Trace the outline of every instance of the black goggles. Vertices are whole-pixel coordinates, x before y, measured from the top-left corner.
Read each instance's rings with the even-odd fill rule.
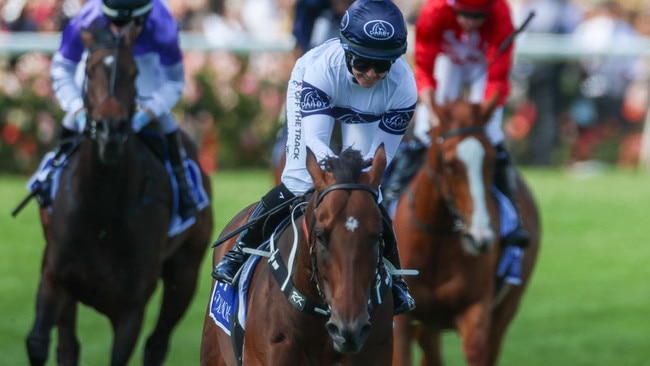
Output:
[[[476,20],[484,19],[485,18],[487,14],[486,13],[476,12],[467,12],[458,10],[454,10],[456,14],[465,18]]]
[[[351,60],[351,66],[356,70],[362,73],[368,72],[371,68],[375,70],[375,72],[379,74],[388,72],[392,66],[395,60],[384,60],[370,59],[359,57],[352,55]]]

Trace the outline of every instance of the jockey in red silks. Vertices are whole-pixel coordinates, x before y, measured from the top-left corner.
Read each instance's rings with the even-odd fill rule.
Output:
[[[495,173],[495,185],[512,203],[519,217],[517,227],[504,238],[507,245],[526,246],[530,238],[522,224],[515,195],[516,189],[515,171],[508,153],[503,144],[505,137],[502,129],[503,107],[510,90],[509,79],[513,58],[513,45],[511,41],[515,31],[511,16],[511,12],[506,0],[429,0],[423,5],[416,24],[415,43],[415,74],[418,91],[419,103],[415,118],[414,138],[395,158],[395,162],[384,186],[384,202],[394,200],[419,168],[425,148],[431,143],[428,132],[431,126],[435,124],[433,108],[434,103],[441,104],[458,99],[467,87],[469,100],[476,104],[490,99],[498,92],[498,105],[486,127],[487,136],[497,150]]]

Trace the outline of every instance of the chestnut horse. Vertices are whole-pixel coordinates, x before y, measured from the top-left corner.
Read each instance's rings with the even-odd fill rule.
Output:
[[[31,365],[44,365],[47,359],[52,328],[58,328],[57,363],[63,365],[79,364],[80,345],[75,331],[78,302],[89,306],[108,317],[113,329],[113,344],[110,359],[110,365],[126,365],[134,350],[143,322],[145,308],[161,277],[164,288],[158,321],[147,341],[143,365],[160,365],[165,358],[172,331],[188,308],[196,288],[198,272],[211,238],[213,222],[210,204],[198,212],[194,225],[173,237],[168,236],[174,203],[174,194],[170,177],[163,162],[132,130],[131,118],[135,110],[137,66],[133,57],[133,47],[136,34],[132,28],[125,36],[114,36],[104,27],[99,26],[82,32],[82,38],[90,54],[86,63],[86,84],[84,99],[88,120],[76,153],[70,157],[62,169],[56,195],[50,208],[41,209],[40,214],[46,243],[37,298],[35,323],[27,338],[27,348]],[[198,180],[209,198],[211,192],[209,177],[198,173]],[[184,136],[188,156],[197,161],[197,148]]]
[[[308,148],[307,168],[312,178],[315,190],[310,200],[294,206],[294,212],[304,207],[304,215],[292,214],[288,226],[272,236],[270,243],[272,253],[268,265],[259,263],[253,270],[252,279],[246,296],[248,305],[243,340],[243,357],[236,357],[229,335],[211,319],[209,304],[205,320],[201,350],[201,365],[291,365],[390,365],[392,353],[392,294],[389,290],[390,278],[382,260],[382,218],[377,202],[377,192],[386,163],[383,144],[375,154],[372,165],[367,172],[363,171],[367,164],[357,150],[346,149],[339,157],[328,157],[319,164]],[[225,228],[223,233],[229,233],[242,225],[251,211],[251,206],[237,215]],[[213,263],[218,264],[223,255],[234,243],[234,238],[215,248]],[[281,286],[276,278],[286,267]]]
[[[505,247],[500,242],[500,212],[495,198],[491,192],[496,152],[485,133],[485,126],[495,108],[496,98],[482,105],[474,104],[461,100],[434,107],[440,123],[430,131],[432,144],[427,151],[426,160],[402,196],[396,207],[394,225],[404,268],[419,269],[419,275],[405,278],[417,305],[414,311],[396,317],[394,334],[395,342],[393,365],[411,365],[411,341],[416,338],[423,352],[422,365],[442,365],[440,338],[441,330],[456,330],[462,341],[462,350],[469,366],[495,365],[507,327],[514,317],[534,267],[540,243],[540,226],[538,212],[533,198],[521,176],[517,177],[518,190],[517,194],[525,227],[531,235],[530,245],[524,251],[520,286],[513,286],[496,279],[496,270]]]

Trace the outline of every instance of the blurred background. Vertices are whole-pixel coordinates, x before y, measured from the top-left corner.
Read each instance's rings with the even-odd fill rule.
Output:
[[[650,4],[641,0],[595,1],[591,0],[511,0],[516,25],[533,9],[537,15],[516,41],[516,60],[512,78],[514,88],[507,105],[505,124],[509,146],[519,166],[565,167],[573,172],[588,174],[610,167],[647,170],[650,165],[650,143],[643,133],[647,130],[650,60]],[[295,58],[292,28],[295,0],[167,0],[182,28],[181,46],[185,49],[186,91],[175,111],[182,128],[189,133],[201,147],[201,164],[209,173],[224,168],[270,166],[272,148],[283,123],[281,115],[288,77]],[[49,75],[50,56],[59,44],[60,31],[84,2],[79,0],[0,0],[0,156],[0,173],[28,174],[34,171],[44,153],[54,147],[57,128],[62,114],[51,94]],[[398,4],[412,26],[417,17],[422,0],[398,0]],[[313,32],[318,32],[318,19]]]
[[[650,212],[650,190],[645,172],[650,171],[650,3],[646,0],[510,0],[516,24],[521,24],[531,10],[537,14],[527,28],[515,41],[516,61],[511,77],[513,85],[504,121],[508,147],[533,188],[542,212],[544,249],[524,306],[513,325],[502,358],[502,365],[648,365],[650,337],[648,270],[650,255],[647,222]],[[200,145],[202,167],[212,175],[215,195],[215,236],[239,209],[258,198],[270,189],[272,151],[284,123],[282,116],[287,81],[296,56],[293,28],[295,0],[166,0],[182,26],[181,45],[185,50],[186,91],[174,111],[182,128]],[[54,147],[62,113],[51,93],[49,70],[51,55],[59,45],[60,31],[84,2],[77,0],[0,0],[0,178],[0,200],[7,216],[0,223],[3,251],[0,260],[0,289],[3,320],[0,324],[0,352],[6,365],[26,365],[24,338],[32,319],[43,242],[34,202],[16,220],[8,217],[9,211],[26,191],[23,187],[28,175],[34,172],[42,156]],[[168,365],[196,364],[206,302],[211,291],[211,255],[207,255],[193,308],[176,332]],[[81,306],[80,336],[84,341],[84,365],[102,364],[106,358],[110,334],[108,322]],[[396,0],[412,28],[423,0]],[[448,365],[463,365],[458,339],[448,334],[445,346],[453,352]],[[326,33],[332,18],[332,13],[317,20],[310,37]],[[153,312],[149,312],[148,328],[153,324]],[[139,364],[140,353],[131,362]],[[412,49],[405,55],[411,62]]]

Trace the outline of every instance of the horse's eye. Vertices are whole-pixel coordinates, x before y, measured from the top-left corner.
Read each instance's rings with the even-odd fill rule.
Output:
[[[451,174],[454,174],[459,171],[460,167],[458,162],[456,161],[452,161],[444,164],[445,168],[446,171]]]
[[[324,236],[323,232],[319,230],[316,230],[314,234],[316,238],[317,242],[319,246],[319,249],[323,250],[327,250],[328,248],[328,243]]]

